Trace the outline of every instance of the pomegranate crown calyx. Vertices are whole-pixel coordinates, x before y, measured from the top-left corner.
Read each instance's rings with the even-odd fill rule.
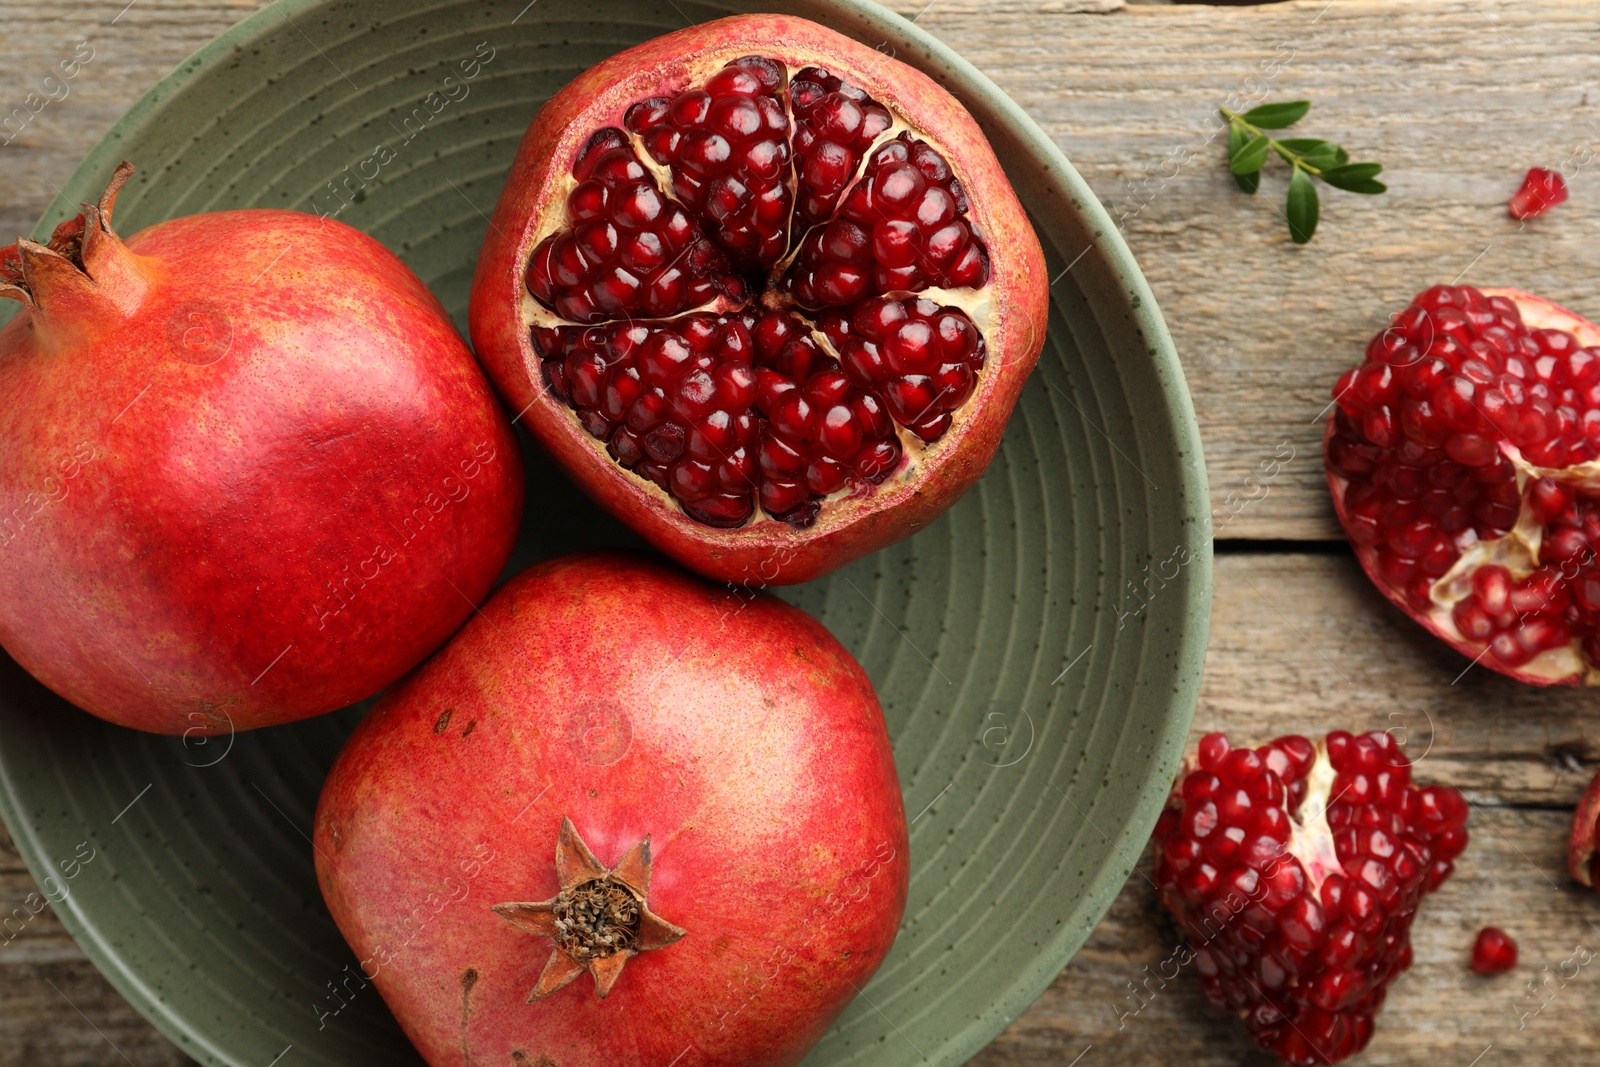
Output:
[[[96,205],[83,204],[79,213],[58,225],[45,245],[20,236],[13,245],[0,247],[0,296],[17,300],[34,311],[44,311],[63,295],[92,291],[112,269],[111,261],[127,254],[110,223],[116,197],[136,168],[125,160],[118,165]]]
[[[688,933],[651,912],[647,905],[652,863],[649,836],[629,850],[615,866],[607,868],[592,854],[569,818],[564,817],[556,846],[555,864],[561,892],[549,900],[538,902],[510,902],[492,905],[492,910],[519,928],[556,943],[529,998],[530,1003],[557,991],[587,970],[594,977],[597,996],[604,999],[615,985],[628,959],[640,952],[667,947]]]

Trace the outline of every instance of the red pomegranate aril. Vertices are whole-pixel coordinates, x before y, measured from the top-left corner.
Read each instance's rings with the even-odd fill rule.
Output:
[[[808,226],[827,218],[837,205],[838,197],[858,168],[865,150],[893,124],[888,110],[823,68],[807,67],[796,74],[789,90],[795,116],[794,150],[801,162],[797,209],[799,222]]]
[[[1210,1002],[1240,1016],[1256,1042],[1289,1064],[1336,1063],[1363,1048],[1389,984],[1411,964],[1409,929],[1420,899],[1446,877],[1466,842],[1466,804],[1453,789],[1412,785],[1409,765],[1386,733],[1356,736],[1334,731],[1319,747],[1300,737],[1285,737],[1255,749],[1232,749],[1221,734],[1205,735],[1155,829],[1155,881],[1160,898],[1195,946],[1195,966]],[[1264,810],[1276,811],[1284,837],[1245,837],[1245,826],[1257,826]]]
[[[1478,932],[1472,948],[1470,963],[1472,969],[1476,974],[1487,975],[1503,973],[1515,967],[1518,955],[1516,942],[1502,930],[1496,927],[1485,927]]]
[[[1561,173],[1544,168],[1529,168],[1522,184],[1509,202],[1510,215],[1520,220],[1527,220],[1538,216],[1569,198],[1565,180]]]

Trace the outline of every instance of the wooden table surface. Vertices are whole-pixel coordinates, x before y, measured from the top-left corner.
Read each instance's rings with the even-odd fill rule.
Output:
[[[1415,933],[1415,967],[1395,985],[1362,1066],[1600,1063],[1600,969],[1574,967],[1600,949],[1600,897],[1568,883],[1562,849],[1571,807],[1600,760],[1595,696],[1528,688],[1476,667],[1428,637],[1369,588],[1337,530],[1322,480],[1319,442],[1330,386],[1388,315],[1424,286],[1453,280],[1527,287],[1591,315],[1600,313],[1600,13],[1593,0],[1298,0],[1257,8],[1136,5],[1107,0],[899,0],[893,5],[975,62],[1045,127],[1117,218],[1171,326],[1201,421],[1218,534],[1211,644],[1195,727],[1261,740],[1283,733],[1392,728],[1419,762],[1418,777],[1461,787],[1472,803],[1471,843],[1446,887],[1425,902]],[[8,112],[83,39],[95,49],[64,100],[50,104],[0,156],[0,234],[26,233],[84,152],[150,84],[217,32],[261,5],[257,0],[6,0],[0,8],[0,112]],[[1231,1021],[1208,1011],[1190,974],[1164,985],[1155,974],[1177,943],[1153,896],[1147,854],[1098,929],[1039,1001],[972,1062],[980,1067],[1267,1064]],[[175,1065],[190,1062],[111,990],[47,910],[0,953],[0,1065]],[[1281,217],[1282,174],[1267,176],[1261,198],[1239,195],[1224,170],[1215,108],[1297,97],[1315,101],[1303,133],[1340,141],[1358,158],[1385,162],[1389,194],[1373,198],[1326,192],[1316,242],[1294,247]],[[1504,203],[1530,165],[1563,169],[1572,201],[1525,227],[1508,218]],[[1514,974],[1485,980],[1465,968],[1474,931],[1492,922],[1519,939],[1522,961]],[[0,833],[0,902],[21,902],[34,887],[9,840]],[[1258,475],[1268,460],[1283,462],[1275,478]]]

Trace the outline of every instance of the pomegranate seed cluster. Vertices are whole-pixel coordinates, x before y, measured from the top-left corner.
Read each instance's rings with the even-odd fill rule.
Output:
[[[535,329],[535,343],[546,355],[545,374],[554,395],[576,408],[584,428],[606,442],[613,459],[670,492],[692,518],[725,529],[743,524],[754,510],[751,488],[757,486],[760,505],[774,517],[803,524],[814,519],[819,499],[854,480],[876,485],[893,470],[902,454],[887,409],[875,393],[862,390],[787,312],[770,309],[726,315],[694,314],[662,327],[623,322],[585,328]]]
[[[793,194],[785,180],[790,165],[789,119],[777,94],[783,83],[783,70],[771,60],[751,56],[722,68],[702,89],[689,90],[674,98],[656,97],[637,103],[626,113],[625,126],[640,137],[654,161],[670,168],[672,196],[697,218],[725,249],[763,267],[773,265],[787,250],[787,228],[793,205]]]
[[[876,139],[889,130],[894,121],[886,108],[824,69],[812,67],[802,70],[790,85],[789,95],[796,116],[794,146],[797,157],[797,182],[800,192],[797,221],[803,227],[827,221],[848,184],[855,177],[865,153]]]
[[[727,254],[706,236],[681,206],[661,194],[621,133],[606,129],[591,142],[572,171],[579,182],[566,199],[570,228],[542,242],[533,255],[526,275],[531,295],[563,318],[590,324],[620,317],[666,317],[710,301],[718,295],[743,296],[742,282],[731,273]]]
[[[904,134],[874,152],[865,175],[845,196],[838,214],[824,226],[812,230],[805,238],[789,282],[798,303],[811,308],[847,305],[870,293],[981,286],[988,278],[987,252],[963,216],[967,210],[966,198],[942,157],[930,147]]]
[[[1390,982],[1413,962],[1409,932],[1420,898],[1443,883],[1467,841],[1465,800],[1453,788],[1413,785],[1409,763],[1385,732],[1356,736],[1341,731],[1328,734],[1323,745],[1332,773],[1319,779],[1312,769],[1318,752],[1306,737],[1286,736],[1254,749],[1231,749],[1223,734],[1208,734],[1200,743],[1196,767],[1179,782],[1153,833],[1154,879],[1160,899],[1184,930],[1207,999],[1219,1009],[1238,1014],[1258,1044],[1291,1065],[1339,1062],[1366,1046]],[[1304,813],[1324,808],[1325,819],[1299,820]]]
[[[937,442],[975,390],[986,359],[985,339],[966,309],[915,295],[925,290],[978,290],[989,283],[988,249],[970,221],[966,196],[942,154],[907,130],[896,133],[889,109],[825,69],[808,66],[792,76],[772,59],[747,56],[726,65],[699,87],[635,102],[625,113],[623,127],[597,130],[576,159],[563,227],[542,240],[528,261],[526,285],[534,300],[564,321],[531,328],[548,386],[619,464],[661,487],[694,520],[723,529],[740,526],[761,512],[801,528],[813,524],[831,495],[868,493],[902,465],[906,441]]]
[[[1434,585],[1474,543],[1506,537],[1526,506],[1544,528],[1537,568],[1521,577],[1493,562],[1474,572],[1471,592],[1452,609],[1459,633],[1509,668],[1522,667],[1540,653],[1577,642],[1590,663],[1600,665],[1600,498],[1548,477],[1530,478],[1519,491],[1515,469],[1501,449],[1508,443],[1533,465],[1559,470],[1600,456],[1600,349],[1584,347],[1567,331],[1527,328],[1513,301],[1465,287],[1438,286],[1424,292],[1368,345],[1365,363],[1343,374],[1334,390],[1338,405],[1328,449],[1329,468],[1347,478],[1343,502],[1345,526],[1356,547],[1373,552],[1380,581],[1420,613],[1432,609]]]

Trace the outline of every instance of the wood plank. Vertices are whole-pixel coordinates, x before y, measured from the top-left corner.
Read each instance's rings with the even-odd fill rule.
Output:
[[[1592,52],[1570,46],[1594,31],[1594,17],[1583,0],[1423,5],[1391,0],[1299,0],[1257,8],[1118,5],[1114,0],[896,1],[894,6],[967,56],[1020,102],[1065,150],[1118,221],[1172,326],[1199,412],[1217,515],[1226,515],[1228,493],[1260,495],[1226,527],[1228,538],[1331,538],[1337,535],[1320,476],[1320,416],[1338,371],[1358,358],[1363,344],[1413,292],[1440,280],[1515,283],[1592,312],[1600,213],[1587,206],[1600,132],[1586,105],[1600,65]],[[258,0],[142,0],[121,16],[121,0],[58,7],[26,0],[0,48],[0,62],[23,73],[8,111],[83,39],[96,53],[59,104],[50,104],[0,156],[8,182],[0,194],[0,232],[28,230],[76,161],[139,93],[189,51],[258,5]],[[1358,155],[1386,163],[1391,192],[1377,199],[1329,192],[1320,234],[1309,248],[1292,247],[1276,211],[1283,179],[1271,177],[1259,199],[1237,193],[1221,166],[1215,107],[1223,102],[1302,97],[1316,102],[1305,132],[1339,140]],[[1538,163],[1566,170],[1574,200],[1526,227],[1505,215],[1504,203],[1526,166]],[[1246,480],[1265,461],[1292,447],[1295,458],[1264,491]],[[1086,5],[1112,14],[1079,15]]]
[[[1562,989],[1562,966],[1579,947],[1600,954],[1600,899],[1568,881],[1563,858],[1571,804],[1595,770],[1591,694],[1534,690],[1476,667],[1451,686],[1466,663],[1376,596],[1349,555],[1245,554],[1219,556],[1207,671],[1192,740],[1211,728],[1256,741],[1293,732],[1393,729],[1417,763],[1417,778],[1460,786],[1472,802],[1471,840],[1454,876],[1423,904],[1414,931],[1415,966],[1393,989],[1362,1067],[1471,1063],[1492,1044],[1481,1064],[1593,1062],[1600,1053],[1600,1014],[1593,1009],[1594,965],[1565,967],[1574,978]],[[1108,915],[1076,958],[1038,1001],[973,1062],[973,1067],[1065,1066],[1082,1052],[1081,1066],[1155,1067],[1183,1063],[1197,1067],[1266,1066],[1274,1061],[1254,1051],[1239,1026],[1207,1008],[1192,973],[1167,982],[1179,934],[1154,898],[1148,850]],[[1478,928],[1501,925],[1519,941],[1521,963],[1513,973],[1489,979],[1471,974],[1465,961]],[[1537,998],[1528,996],[1527,981],[1544,983],[1546,966],[1552,977]],[[1518,1025],[1543,999],[1548,1005]]]
[[[1413,932],[1415,963],[1393,986],[1366,1054],[1349,1062],[1362,1067],[1397,1067],[1593,1063],[1600,1055],[1600,1024],[1593,1006],[1596,963],[1579,968],[1573,952],[1600,953],[1600,935],[1590,921],[1596,910],[1592,893],[1567,886],[1561,876],[1566,813],[1482,808],[1472,815],[1473,838],[1450,881],[1423,902]],[[970,1067],[1173,1067],[1269,1067],[1277,1061],[1254,1048],[1237,1023],[1207,1006],[1193,973],[1179,973],[1163,986],[1160,975],[1174,976],[1179,935],[1155,899],[1151,884],[1136,873],[1075,960],[1029,1010],[970,1063]],[[1483,925],[1501,925],[1519,941],[1520,965],[1510,975],[1474,976],[1466,966],[1472,940]],[[1528,994],[1530,979],[1541,993]],[[1563,988],[1560,976],[1575,974]],[[1148,853],[1139,868],[1150,870]]]
[[[1600,764],[1594,692],[1568,688],[1534,688],[1476,665],[1427,633],[1378,593],[1346,550],[1331,555],[1232,553],[1217,557],[1211,637],[1195,732],[1244,730],[1263,739],[1287,733],[1315,734],[1340,727],[1351,731],[1388,730],[1406,746],[1422,777],[1456,786],[1481,803],[1571,808]]]
[[[1366,342],[1417,290],[1464,275],[1464,282],[1517,285],[1594,314],[1600,225],[1595,179],[1600,143],[1593,107],[1600,57],[1573,42],[1593,39],[1594,6],[1581,0],[1445,3],[1297,0],[1260,7],[1135,6],[1105,17],[973,13],[936,3],[917,22],[967,57],[1017,100],[1061,146],[1119,222],[1172,329],[1199,415],[1215,508],[1229,492],[1249,492],[1245,480],[1286,441],[1296,457],[1255,504],[1228,524],[1228,538],[1328,538],[1338,536],[1321,478],[1319,418],[1338,373],[1359,360]],[[1293,247],[1279,214],[1286,185],[1282,173],[1269,173],[1258,198],[1241,195],[1225,172],[1218,104],[1299,98],[1314,101],[1303,133],[1339,141],[1357,158],[1383,161],[1390,192],[1375,198],[1327,191],[1319,234],[1306,248]],[[1572,201],[1524,227],[1507,216],[1504,203],[1530,165],[1559,167],[1569,179]]]
[[[101,1067],[126,1060],[144,1067],[180,1067],[194,1063],[146,1022],[93,966],[60,924],[21,860],[9,833],[0,825],[0,917],[7,921],[0,935],[0,1067]]]
[[[1328,387],[1390,310],[1424,284],[1453,278],[1521,284],[1591,311],[1599,217],[1584,204],[1600,131],[1585,109],[1597,71],[1592,6],[1577,0],[1468,4],[1303,0],[1256,9],[1129,6],[1110,0],[895,0],[891,5],[962,52],[1021,102],[1068,153],[1122,226],[1173,328],[1201,420],[1220,526],[1230,491],[1249,501],[1220,531],[1225,538],[1333,538],[1321,477],[1318,416]],[[1470,1063],[1492,1042],[1484,1067],[1521,1053],[1540,1063],[1593,1060],[1600,1026],[1586,1002],[1591,967],[1518,1030],[1524,981],[1558,969],[1578,945],[1600,949],[1593,897],[1565,885],[1560,852],[1570,804],[1596,765],[1584,694],[1528,690],[1477,668],[1452,685],[1466,661],[1438,645],[1370,590],[1347,554],[1220,557],[1212,647],[1196,726],[1262,736],[1340,726],[1404,730],[1426,777],[1462,786],[1474,802],[1474,839],[1455,878],[1424,907],[1414,971],[1397,986],[1366,1064]],[[96,49],[64,99],[48,105],[0,155],[0,232],[26,232],[80,157],[142,91],[195,48],[264,0],[88,0],[67,7],[28,0],[11,4],[0,64],[15,75],[0,102],[3,117],[84,39]],[[1074,964],[975,1064],[1069,1064],[1122,1063],[1264,1064],[1182,976],[1133,1017],[1126,987],[1171,953],[1175,934],[1136,875]],[[105,1039],[141,1067],[190,1062],[123,1003],[46,910],[0,952],[0,1065],[120,1063]],[[1309,97],[1317,104],[1305,128],[1388,164],[1391,193],[1374,200],[1330,193],[1316,244],[1293,248],[1267,200],[1242,197],[1223,174],[1212,109],[1236,94],[1246,100]],[[1525,229],[1505,218],[1502,205],[1525,166],[1537,163],[1566,169],[1574,200]],[[1521,940],[1524,963],[1512,977],[1476,979],[1461,964],[1472,933],[1486,921],[1504,924]],[[0,905],[22,906],[33,886],[6,837],[0,836]],[[1283,475],[1254,490],[1245,476],[1292,447]]]

